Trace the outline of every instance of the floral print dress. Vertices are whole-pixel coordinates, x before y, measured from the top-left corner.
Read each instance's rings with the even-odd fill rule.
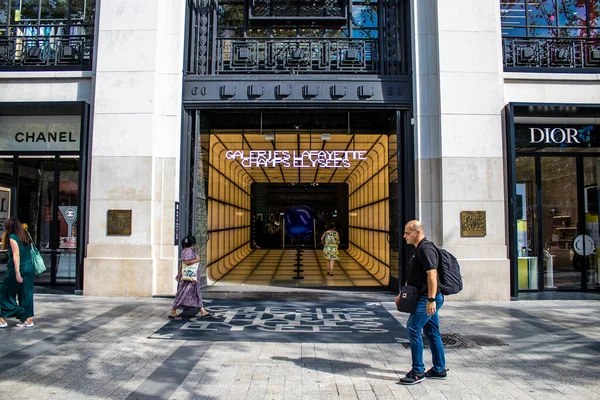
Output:
[[[184,281],[180,279],[181,275],[181,263],[179,267],[177,293],[173,302],[173,308],[190,307],[196,307],[201,308],[203,305],[201,293],[201,282]],[[195,252],[190,248],[185,248],[181,254],[181,260],[194,260],[197,256]],[[198,265],[197,276],[200,277],[201,269],[199,263]]]
[[[323,242],[324,245],[323,250],[323,254],[326,260],[339,260],[338,248],[340,241],[338,231],[330,230],[325,233],[325,236]]]

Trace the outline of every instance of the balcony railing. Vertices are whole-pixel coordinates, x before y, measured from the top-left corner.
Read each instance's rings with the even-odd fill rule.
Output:
[[[569,69],[600,70],[600,38],[559,38],[503,37],[503,57],[505,70],[525,71],[536,69],[549,69],[553,71]]]
[[[86,34],[86,32],[93,32],[93,26],[85,26],[80,25],[67,29],[63,27],[48,29],[49,34],[44,34],[47,29],[35,27],[14,28],[11,35],[0,35],[0,71],[38,70],[53,69],[78,70],[91,70],[93,53],[93,35]]]
[[[376,39],[284,39],[262,38],[237,38],[233,39],[217,39],[217,73],[345,73],[374,74],[379,73],[379,63],[378,44]]]

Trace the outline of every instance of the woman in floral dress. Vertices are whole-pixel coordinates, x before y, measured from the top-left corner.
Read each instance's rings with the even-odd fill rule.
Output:
[[[178,284],[177,291],[169,317],[170,319],[181,320],[181,316],[177,314],[177,309],[185,307],[194,308],[199,308],[202,318],[215,316],[213,314],[204,309],[201,293],[201,283],[198,281],[184,281],[181,279],[182,271],[180,262],[178,273],[176,277]],[[182,240],[182,244],[183,250],[181,254],[181,261],[187,265],[191,265],[199,262],[200,258],[195,252],[196,238],[190,234]],[[200,277],[200,265],[198,264],[197,276]]]
[[[321,241],[324,245],[323,250],[323,254],[325,258],[328,262],[327,271],[328,275],[333,276],[333,269],[335,261],[339,259],[338,247],[340,242],[340,238],[338,233],[335,229],[335,224],[331,222],[329,230],[328,230],[322,234]]]

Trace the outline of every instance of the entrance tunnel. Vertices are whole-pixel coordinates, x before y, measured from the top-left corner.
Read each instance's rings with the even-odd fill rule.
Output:
[[[305,287],[386,287],[394,273],[392,266],[397,264],[397,257],[390,240],[390,208],[397,196],[397,164],[396,135],[377,127],[358,130],[328,128],[308,129],[297,125],[289,129],[211,129],[202,137],[200,174],[205,182],[205,196],[207,237],[206,250],[206,271],[209,285],[247,285]],[[333,276],[327,275],[327,262],[322,253],[321,235],[333,221],[340,236],[339,260],[335,261]]]

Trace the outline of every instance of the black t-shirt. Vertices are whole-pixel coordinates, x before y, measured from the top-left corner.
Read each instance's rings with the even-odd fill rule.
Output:
[[[409,266],[407,274],[407,284],[421,289],[421,294],[427,294],[427,271],[430,270],[437,269],[439,257],[437,250],[432,242],[429,241],[425,238],[423,238],[415,249],[414,249],[409,262]]]

